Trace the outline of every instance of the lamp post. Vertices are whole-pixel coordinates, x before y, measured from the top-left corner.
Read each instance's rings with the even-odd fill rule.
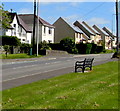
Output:
[[[33,27],[33,48],[32,55],[36,54],[35,53],[35,28],[36,16],[36,0],[34,0],[34,14]]]
[[[36,56],[38,56],[39,44],[39,0],[37,2],[37,31],[36,35],[37,33],[36,38],[37,48],[37,52]]]

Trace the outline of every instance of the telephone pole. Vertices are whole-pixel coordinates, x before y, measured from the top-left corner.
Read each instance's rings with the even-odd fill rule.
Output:
[[[116,0],[116,35],[117,39],[116,43],[117,47],[116,48],[118,54],[119,48],[119,40],[118,35],[119,37],[118,30],[118,23],[119,25],[118,20],[118,0]]]

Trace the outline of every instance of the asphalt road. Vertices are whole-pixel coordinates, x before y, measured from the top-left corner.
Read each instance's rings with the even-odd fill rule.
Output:
[[[95,58],[94,61],[93,65],[96,65],[110,61],[111,61],[111,58],[112,54],[92,54],[88,55],[73,55],[55,56],[49,56],[40,58],[32,59],[22,59],[14,61],[11,62],[11,61],[6,62],[6,61],[2,63],[2,81],[1,80],[0,82],[2,82],[2,86],[2,90],[7,89],[18,86],[25,84],[31,83],[32,82],[49,78],[61,75],[66,73],[73,72],[74,72],[74,66],[75,62],[79,60],[80,61],[87,57],[92,58],[92,57]]]

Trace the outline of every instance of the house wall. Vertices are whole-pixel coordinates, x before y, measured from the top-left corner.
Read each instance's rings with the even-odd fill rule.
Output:
[[[48,43],[54,43],[54,28],[49,27],[45,26],[42,26],[42,40],[40,41],[46,41]]]
[[[59,19],[53,24],[55,27],[55,43],[59,43],[62,39],[66,37],[70,37],[74,39],[75,41],[75,32],[66,22],[61,19]]]
[[[102,39],[101,36],[101,35],[96,34],[94,38],[94,43],[98,45],[98,46],[102,46],[102,45],[100,41]]]
[[[39,24],[39,43],[44,41],[45,40],[48,44],[50,40],[51,43],[54,43],[54,28],[51,28],[51,34],[48,33],[48,31],[50,27],[42,25],[43,24]],[[32,28],[30,29],[33,29],[33,25],[31,24],[26,24],[30,27]],[[38,36],[35,35],[35,44],[37,40],[36,41],[37,38],[36,37]],[[31,39],[32,37],[31,42],[33,40],[33,36],[31,33]],[[37,27],[34,28],[36,28],[36,32],[34,33],[37,33]],[[44,26],[45,28],[45,34],[44,31]]]
[[[112,47],[111,44],[112,46],[111,42],[108,42],[111,40],[110,36],[107,36],[106,34],[105,39],[105,49],[112,49]]]

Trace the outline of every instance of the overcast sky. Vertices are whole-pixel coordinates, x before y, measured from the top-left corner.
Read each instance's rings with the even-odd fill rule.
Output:
[[[104,0],[98,0],[102,2],[92,2],[93,0],[88,2],[84,2],[86,0],[82,0],[83,2],[54,2],[54,0],[52,0],[48,2],[40,2],[40,10],[39,15],[45,20],[52,24],[60,17],[62,17],[66,19],[71,23],[77,21],[75,20],[82,21],[86,21],[89,25],[93,25],[95,24],[102,28],[103,27],[105,26],[109,28],[110,30],[115,31],[115,2],[108,2],[113,0],[107,0],[107,2],[104,2],[102,1]],[[26,13],[28,14],[33,13],[33,3],[31,2],[25,2],[26,1],[31,1],[29,0],[24,0],[24,2],[18,2],[14,2],[15,0],[11,1],[13,2],[2,2],[4,3],[4,9],[7,10],[13,9],[13,12],[18,12],[16,13],[22,14]],[[63,0],[66,1],[71,1],[69,0]],[[78,1],[80,0],[75,0]],[[9,0],[10,1],[12,0]]]

